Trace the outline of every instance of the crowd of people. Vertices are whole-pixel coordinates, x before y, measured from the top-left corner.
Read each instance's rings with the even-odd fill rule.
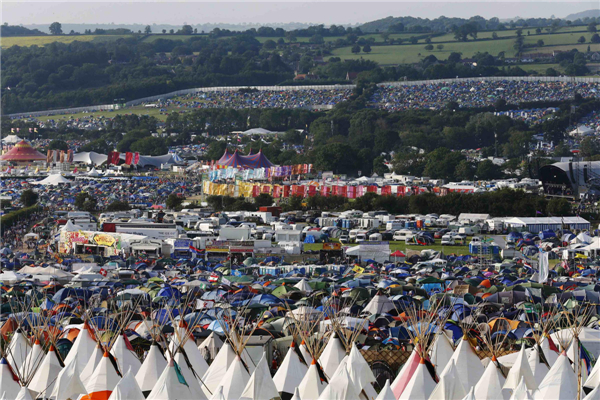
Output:
[[[600,83],[552,82],[526,81],[507,81],[440,82],[417,85],[395,86],[381,86],[374,94],[372,101],[376,107],[392,111],[411,109],[441,109],[452,101],[458,102],[460,108],[492,106],[499,99],[503,99],[510,104],[546,101],[561,101],[571,99],[578,93],[585,98],[600,96]]]

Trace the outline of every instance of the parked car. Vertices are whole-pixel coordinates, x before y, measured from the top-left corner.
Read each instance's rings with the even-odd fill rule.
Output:
[[[436,231],[434,234],[434,238],[436,239],[440,239],[447,233],[451,231],[448,229],[443,229]]]
[[[350,242],[349,236],[346,234],[339,236],[339,242],[343,244],[349,244]]]

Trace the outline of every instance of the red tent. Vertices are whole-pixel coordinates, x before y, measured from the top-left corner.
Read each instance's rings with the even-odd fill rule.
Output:
[[[47,157],[43,154],[36,150],[28,143],[24,139],[18,143],[11,149],[5,154],[0,157],[0,160],[7,161],[21,162],[38,161],[46,161]]]
[[[390,254],[390,256],[399,257],[405,257],[405,253],[404,255],[400,250],[396,250],[396,251]]]

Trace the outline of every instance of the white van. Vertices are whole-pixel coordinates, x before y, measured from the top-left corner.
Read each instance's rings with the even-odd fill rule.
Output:
[[[396,241],[404,241],[408,238],[412,238],[414,236],[414,232],[408,229],[401,229],[403,230],[396,231],[393,236],[393,240]]]
[[[351,242],[355,240],[357,235],[360,231],[359,229],[351,229],[349,233],[349,239]]]
[[[450,233],[444,235],[441,240],[441,245],[455,245],[454,235]]]
[[[362,233],[358,233],[355,238],[355,242],[358,243],[362,242],[367,240],[367,237],[366,233],[364,233],[360,232]]]
[[[475,232],[473,228],[471,227],[465,226],[467,227],[460,227],[459,229],[459,233],[464,234],[468,236],[471,236],[475,234]]]

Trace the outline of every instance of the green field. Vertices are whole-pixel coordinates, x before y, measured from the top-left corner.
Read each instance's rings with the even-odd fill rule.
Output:
[[[166,113],[161,113],[158,108],[146,108],[141,106],[134,107],[111,111],[75,113],[76,114],[66,114],[36,117],[36,119],[42,122],[50,120],[58,121],[62,120],[79,119],[84,119],[93,117],[96,118],[101,117],[108,118],[112,118],[118,115],[133,114],[154,116],[161,121],[166,121],[167,116]]]
[[[185,35],[165,34],[151,34],[143,39],[144,42],[153,42],[157,40],[158,39],[181,40],[182,41],[195,37],[208,36],[206,35],[197,34],[195,35]]]
[[[130,37],[132,35],[78,35],[68,36],[70,35],[52,36],[28,36],[6,37],[0,38],[0,43],[2,48],[7,48],[16,45],[25,47],[34,46],[32,45],[43,46],[53,42],[65,43],[70,43],[75,41],[88,42],[107,41],[116,40],[120,38]]]

